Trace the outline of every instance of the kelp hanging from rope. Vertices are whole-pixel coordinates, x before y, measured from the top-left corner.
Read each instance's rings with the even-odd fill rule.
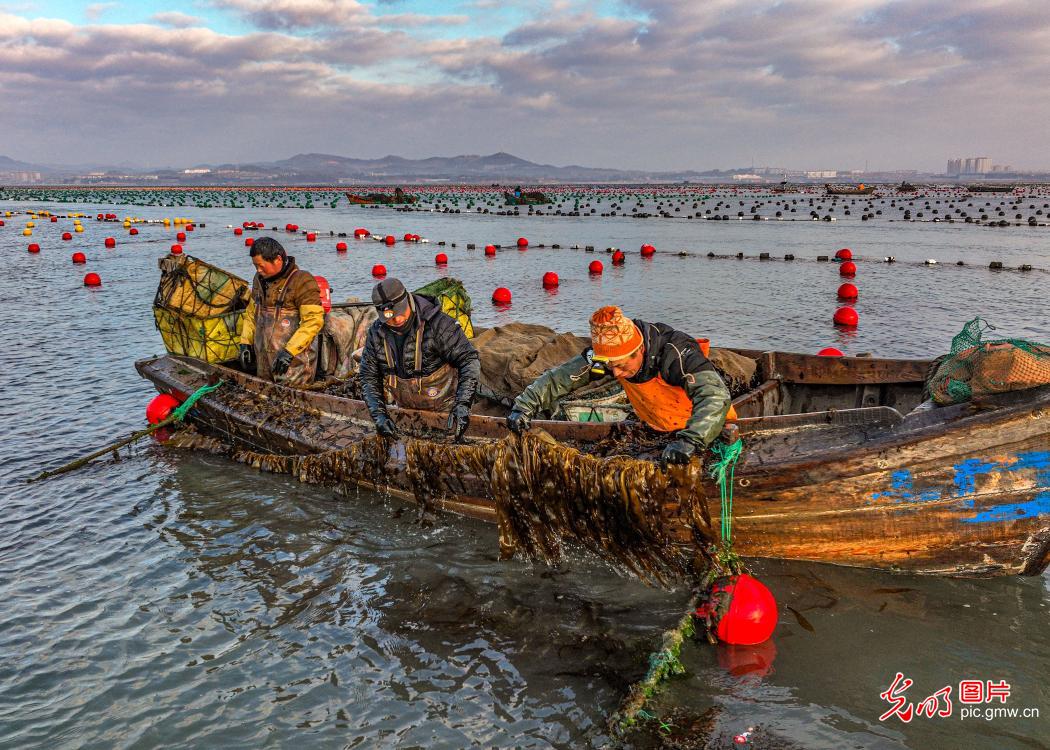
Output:
[[[404,472],[421,507],[429,508],[437,498],[461,494],[465,479],[482,479],[496,508],[501,555],[505,560],[519,553],[530,559],[554,564],[562,559],[566,544],[577,544],[605,558],[646,582],[665,585],[715,566],[714,552],[717,547],[704,497],[702,467],[696,462],[664,472],[656,464],[624,456],[598,457],[532,434],[519,438],[511,435],[499,441],[464,445],[405,439],[404,464],[396,469]],[[363,482],[384,486],[391,444],[372,436],[345,449],[303,456],[276,456],[245,451],[234,452],[234,458],[262,470],[293,474],[302,481],[326,485]],[[692,538],[679,536],[684,528]]]

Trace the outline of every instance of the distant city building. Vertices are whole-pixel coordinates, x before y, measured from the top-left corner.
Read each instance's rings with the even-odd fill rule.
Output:
[[[991,161],[989,157],[974,157],[974,173],[983,174],[989,172],[991,169]]]
[[[189,175],[198,175],[209,174],[212,170],[209,168],[193,168],[189,169],[184,169],[182,173]]]
[[[751,181],[762,180],[763,178],[761,175],[749,173],[742,174],[736,174],[732,175],[732,179],[736,181]]]
[[[948,159],[946,174],[950,176],[981,174],[997,171],[992,166],[990,157],[980,156],[979,157],[953,158]]]
[[[959,158],[948,159],[946,174],[949,176],[957,176],[963,171],[963,160]]]
[[[10,172],[0,172],[0,181],[12,183],[25,184],[39,183],[41,180],[41,172],[19,171],[12,171]]]
[[[804,173],[807,178],[821,179],[834,178],[838,176],[838,172],[835,170],[820,170],[816,171],[808,171]]]

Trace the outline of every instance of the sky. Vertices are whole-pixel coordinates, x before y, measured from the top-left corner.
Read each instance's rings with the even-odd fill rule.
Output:
[[[654,170],[734,168],[752,164],[800,169],[944,170],[948,157],[984,156],[1016,168],[1049,169],[1050,2],[1043,0],[541,0],[118,0],[90,3],[61,0],[0,0],[0,154],[35,163],[182,166],[207,163],[269,161],[311,151],[363,158],[394,154],[411,158],[506,151],[540,163]]]

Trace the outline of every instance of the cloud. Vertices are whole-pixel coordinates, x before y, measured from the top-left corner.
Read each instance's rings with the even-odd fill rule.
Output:
[[[103,3],[97,3],[89,5],[85,8],[84,14],[87,19],[91,21],[96,21],[103,15],[113,8],[118,7],[119,3],[115,2],[105,2]]]
[[[357,0],[216,0],[214,4],[237,14],[256,28],[248,34],[219,34],[191,16],[173,11],[155,15],[150,23],[76,26],[65,21],[0,13],[0,97],[19,106],[0,108],[0,131],[27,145],[26,157],[55,162],[54,148],[70,148],[71,155],[119,153],[125,158],[170,162],[280,157],[297,151],[329,151],[363,156],[394,152],[410,156],[507,150],[542,161],[647,168],[735,167],[754,158],[790,167],[825,166],[939,167],[947,155],[987,151],[997,161],[1029,165],[1044,148],[1050,105],[1039,88],[1050,75],[1050,12],[1042,2],[979,0],[762,0],[758,1],[633,0],[619,16],[602,15],[592,3],[551,2],[500,35],[479,35],[463,16],[379,15]],[[427,36],[436,23],[452,33]]]
[[[168,11],[154,14],[151,18],[152,21],[161,25],[176,28],[205,27],[205,22],[203,19],[177,11]]]

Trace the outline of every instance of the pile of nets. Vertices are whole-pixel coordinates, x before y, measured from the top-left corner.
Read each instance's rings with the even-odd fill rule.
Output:
[[[983,339],[984,331],[995,328],[978,316],[966,324],[960,333],[953,338],[950,353],[942,359],[927,383],[927,389],[932,399],[940,406],[965,402],[975,397],[1026,389],[1050,384],[1050,347],[1022,339]]]
[[[395,484],[390,474],[404,472],[421,507],[432,507],[436,498],[455,496],[463,492],[464,480],[481,480],[488,488],[497,516],[501,557],[507,559],[519,553],[529,559],[553,564],[562,560],[567,544],[581,545],[646,582],[666,586],[714,566],[717,543],[705,499],[702,466],[697,462],[663,471],[654,463],[624,456],[594,457],[540,435],[528,434],[522,437],[510,436],[498,441],[466,445],[405,439],[403,464],[389,463],[391,443],[372,436],[343,449],[314,455],[277,456],[237,450],[233,458],[263,470],[291,474],[302,481],[332,486],[344,483]]]
[[[237,358],[242,311],[247,307],[249,288],[246,281],[219,268],[193,257],[169,255],[158,262],[162,273],[154,301],[153,309],[156,324],[168,353],[189,356],[211,363],[221,363]]]
[[[471,319],[472,303],[463,283],[454,278],[442,278],[434,281],[414,291],[415,294],[429,297],[435,299],[440,305],[442,311],[458,322],[468,339],[474,337],[474,331]]]

